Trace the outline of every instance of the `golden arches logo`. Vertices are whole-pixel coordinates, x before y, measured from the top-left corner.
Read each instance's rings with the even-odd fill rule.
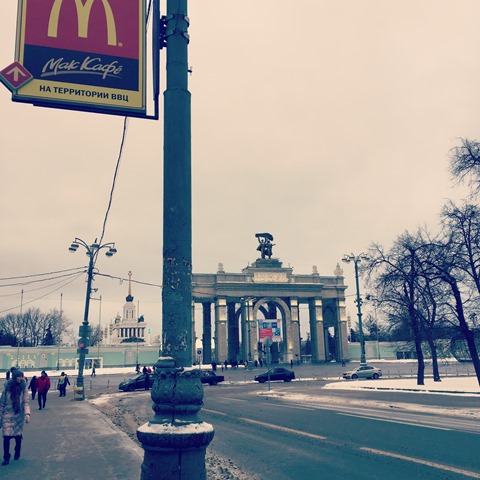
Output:
[[[81,0],[74,0],[76,5],[77,19],[78,37],[83,38],[88,38],[88,27],[91,10],[94,0],[86,0],[84,5]],[[117,46],[117,39],[115,19],[113,13],[113,12],[108,0],[101,0],[102,2],[106,18],[107,30],[107,39],[108,45]],[[55,0],[52,7],[50,14],[48,26],[48,36],[51,37],[56,38],[58,34],[58,27],[61,8],[63,4],[63,0]]]

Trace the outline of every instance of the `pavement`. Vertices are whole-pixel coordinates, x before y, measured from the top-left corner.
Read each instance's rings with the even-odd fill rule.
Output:
[[[58,391],[52,390],[48,392],[46,408],[39,411],[37,399],[31,401],[31,421],[24,427],[21,457],[18,461],[13,461],[13,442],[10,446],[12,457],[8,466],[0,466],[0,479],[4,480],[21,478],[30,480],[43,479],[81,480],[99,478],[103,480],[132,479],[140,479],[144,450],[136,444],[88,401],[73,400],[73,387],[67,387],[67,397],[58,397]],[[3,448],[0,452],[3,460]],[[52,381],[52,388],[56,382]]]

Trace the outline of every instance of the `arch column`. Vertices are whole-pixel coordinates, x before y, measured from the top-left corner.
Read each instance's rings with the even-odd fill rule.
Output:
[[[341,361],[348,359],[348,321],[346,312],[346,308],[345,299],[337,299],[338,319],[339,341]]]
[[[211,302],[203,302],[202,305],[203,334],[202,340],[203,354],[203,363],[207,364],[212,362],[212,355],[211,340],[212,336],[211,313]]]
[[[323,319],[322,302],[321,298],[309,298],[309,316],[312,347],[313,349],[313,356],[312,361],[315,363],[326,360],[325,343],[325,337],[323,325]]]
[[[215,355],[217,363],[222,362],[227,359],[228,354],[227,347],[227,304],[225,298],[217,298],[215,306]]]
[[[292,344],[292,358],[289,360],[297,361],[301,361],[301,353],[300,330],[300,316],[298,300],[295,298],[291,298],[290,301],[291,330],[291,334],[290,336]]]

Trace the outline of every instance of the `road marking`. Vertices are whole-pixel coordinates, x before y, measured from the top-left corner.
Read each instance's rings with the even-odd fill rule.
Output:
[[[204,411],[208,412],[222,416],[229,416],[229,415],[223,412],[221,412],[205,408],[202,408],[202,411]]]
[[[239,417],[238,420],[248,423],[252,423],[253,424],[262,426],[273,429],[295,434],[298,435],[316,439],[321,440],[326,440],[327,437],[317,435],[302,431],[291,429],[287,427],[284,427],[259,421],[241,417]],[[212,413],[223,416],[229,416],[228,414],[221,412],[213,410],[202,408],[202,411],[206,411]]]
[[[326,440],[327,437],[317,435],[306,432],[288,428],[289,427],[284,427],[259,421],[249,419],[245,418],[240,418],[240,420],[250,423],[262,426],[273,429],[282,431],[312,438],[320,440]]]
[[[399,459],[439,469],[459,474],[473,478],[480,479],[480,474],[474,472],[432,462],[398,454],[364,447],[361,447],[360,450],[370,453]]]
[[[433,426],[424,424],[406,421],[394,420],[371,416],[359,414],[337,413],[339,415],[366,419],[380,421],[388,423],[393,423],[406,425],[419,427],[433,429],[438,430],[451,431],[452,429],[450,428]]]

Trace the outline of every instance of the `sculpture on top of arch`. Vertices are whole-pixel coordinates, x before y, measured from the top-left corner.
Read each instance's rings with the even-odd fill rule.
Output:
[[[267,257],[271,260],[273,246],[276,245],[272,243],[274,238],[271,234],[267,233],[256,233],[255,235],[258,240],[259,244],[257,247],[257,251],[261,252],[261,258],[264,259]]]

